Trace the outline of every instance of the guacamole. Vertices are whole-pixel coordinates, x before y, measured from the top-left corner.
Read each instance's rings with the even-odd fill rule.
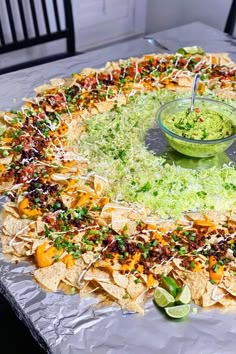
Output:
[[[187,138],[195,140],[215,140],[224,138],[233,135],[235,132],[235,127],[232,121],[229,116],[225,113],[221,113],[207,108],[195,108],[192,112],[188,114],[188,111],[181,111],[174,114],[169,115],[165,120],[165,125],[169,130],[177,135]]]

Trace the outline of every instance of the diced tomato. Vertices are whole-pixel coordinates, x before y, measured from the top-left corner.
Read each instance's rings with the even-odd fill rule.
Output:
[[[58,93],[59,94],[51,95],[47,96],[47,100],[52,107],[56,106],[57,105],[61,105],[61,104],[66,102],[64,97],[63,95]]]
[[[109,74],[107,73],[102,73],[102,72],[98,74],[98,80],[101,81],[110,81],[111,78]]]
[[[159,65],[160,62],[159,59],[155,58],[152,63],[152,66],[155,67],[158,65]]]
[[[18,137],[15,143],[16,147],[18,145],[22,145],[22,150],[25,152],[27,152],[32,149],[33,143],[33,138],[30,136],[22,135]]]
[[[115,235],[109,234],[107,240],[108,244],[109,244],[113,243],[115,239],[114,236]]]
[[[121,74],[121,70],[120,69],[116,69],[112,71],[112,75],[115,80],[118,80],[119,79]]]
[[[23,183],[31,179],[32,179],[35,169],[35,166],[30,165],[25,167],[20,171],[19,183]]]
[[[184,58],[179,58],[177,67],[180,67],[181,68],[186,66],[187,62],[188,61]]]
[[[97,83],[97,82],[96,78],[86,77],[84,81],[84,88],[87,89],[92,89],[96,87]]]
[[[56,215],[55,213],[47,213],[47,215],[45,217],[45,221],[51,225],[52,225],[56,224],[57,220]]]
[[[45,119],[46,115],[44,114],[38,114],[38,118],[41,119]],[[36,117],[37,117],[37,116],[36,115]]]

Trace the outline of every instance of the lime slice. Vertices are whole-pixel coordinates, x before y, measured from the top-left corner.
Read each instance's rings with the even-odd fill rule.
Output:
[[[179,48],[177,51],[177,53],[184,54],[202,54],[200,55],[204,54],[204,52],[202,48],[197,46],[193,46],[191,47],[187,47]]]
[[[160,287],[157,287],[154,292],[154,299],[157,305],[161,307],[165,307],[174,304],[175,299],[174,298],[168,291]]]
[[[172,317],[173,318],[182,318],[188,315],[188,314],[190,310],[190,304],[184,304],[186,305],[181,305],[169,307],[166,307],[165,310],[168,316]]]
[[[192,54],[204,54],[204,52],[202,48],[197,46],[194,46],[190,47],[184,47],[184,50],[187,52],[185,53]]]
[[[178,285],[175,280],[176,279],[170,278],[172,277],[162,275],[160,283],[161,287],[162,287],[166,290],[174,297],[176,297],[178,286]]]
[[[185,285],[179,294],[177,295],[175,300],[179,303],[184,305],[185,304],[189,304],[191,300],[191,293],[189,288],[188,285]]]

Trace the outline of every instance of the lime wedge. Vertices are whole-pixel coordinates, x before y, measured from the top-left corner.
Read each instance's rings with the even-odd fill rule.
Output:
[[[188,285],[185,285],[182,289],[180,293],[177,295],[175,300],[179,303],[183,305],[185,304],[189,304],[191,300],[191,293],[189,288]]]
[[[190,304],[184,304],[186,305],[181,305],[169,307],[166,307],[165,310],[168,316],[172,317],[173,318],[182,318],[188,315],[188,314],[190,310]]]
[[[204,52],[202,48],[197,46],[193,46],[191,47],[187,47],[179,48],[177,51],[177,53],[184,54],[202,54],[200,55],[204,54]]]
[[[170,278],[172,277],[162,275],[160,283],[161,287],[162,287],[166,290],[174,297],[176,297],[178,286],[178,285],[175,280],[176,279]]]
[[[168,291],[163,288],[159,287],[157,287],[154,292],[154,299],[156,303],[159,307],[164,307],[169,306],[173,304],[174,304],[175,299],[174,298]]]
[[[198,46],[194,46],[190,47],[184,47],[184,50],[187,52],[185,53],[194,54],[204,54],[204,52],[202,48]]]

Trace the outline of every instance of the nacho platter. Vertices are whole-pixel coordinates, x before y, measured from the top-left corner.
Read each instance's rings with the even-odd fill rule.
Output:
[[[179,76],[177,83],[166,77],[166,70],[170,70],[169,63],[165,68],[163,76],[152,79],[145,73],[145,80],[141,80],[141,67],[143,72],[147,71],[147,63],[156,68],[164,62],[174,60],[161,56],[151,56],[140,59],[134,58],[119,64],[110,62],[103,70],[87,70],[67,81],[60,79],[52,80],[51,85],[41,87],[36,90],[38,94],[35,99],[27,100],[21,112],[4,112],[2,116],[3,124],[7,125],[3,139],[2,171],[3,175],[2,191],[8,191],[9,201],[4,205],[3,218],[3,252],[12,254],[14,259],[34,256],[39,269],[33,272],[35,279],[48,290],[55,291],[61,281],[70,286],[72,292],[80,290],[81,296],[93,295],[107,306],[109,301],[117,303],[125,310],[143,313],[143,304],[151,294],[153,289],[158,283],[158,276],[163,272],[171,274],[181,283],[189,282],[192,289],[192,297],[198,305],[208,306],[216,303],[225,305],[234,304],[234,259],[227,252],[232,251],[235,234],[235,217],[233,209],[221,213],[205,211],[201,214],[186,214],[183,218],[173,221],[167,221],[152,215],[146,208],[128,203],[111,203],[105,192],[110,183],[102,176],[87,173],[88,162],[67,144],[66,135],[69,141],[77,141],[84,129],[84,120],[92,114],[110,110],[118,105],[127,103],[127,97],[140,92],[166,88],[170,90],[190,90],[192,79],[191,73],[187,75],[187,84],[185,70],[181,70],[184,77],[174,72],[174,77]],[[210,60],[213,68],[218,65],[229,73],[227,77],[220,72],[217,79],[221,87],[207,87],[231,99],[235,96],[233,85],[233,65],[225,55],[213,55],[204,58],[197,56],[195,66],[200,63],[204,66]],[[115,89],[112,78],[121,68],[127,72],[126,82],[118,78],[124,92],[116,96],[121,87]],[[216,280],[210,278],[210,270],[205,261],[216,256],[217,270],[213,276],[220,274]],[[70,92],[82,83],[83,107]],[[112,81],[112,88],[99,88],[93,103],[90,96],[96,91],[93,86]],[[207,239],[206,253],[194,254],[200,247],[204,247]],[[228,261],[223,264],[218,263],[219,254]],[[217,248],[218,244],[222,245],[222,237],[225,248],[223,253]],[[202,291],[195,291],[196,285],[203,282]],[[76,103],[77,111],[72,111],[73,99]],[[65,82],[70,94],[65,94],[64,90]],[[25,130],[30,128],[28,136],[20,132]],[[190,240],[193,244],[191,251],[187,250]],[[206,88],[206,83],[202,82],[202,91]],[[33,135],[35,139],[30,141],[29,135]],[[221,274],[224,267],[224,280]],[[7,166],[7,172],[3,169]]]

